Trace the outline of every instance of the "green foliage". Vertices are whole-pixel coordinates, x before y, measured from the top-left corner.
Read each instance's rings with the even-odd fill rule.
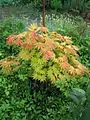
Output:
[[[90,1],[88,0],[86,4],[86,11],[89,12],[90,6]]]
[[[90,61],[89,63],[90,59],[90,55],[89,57],[90,53],[90,37],[86,36],[87,37],[82,37],[79,41],[75,41],[73,42],[79,46],[79,52],[80,58],[82,63],[85,64],[89,69],[90,67]]]
[[[23,21],[19,19],[14,18],[16,17],[10,17],[12,18],[7,18],[4,20],[0,21],[0,36],[1,34],[4,39],[5,39],[11,34],[17,34],[23,31],[25,27],[25,25]]]
[[[1,0],[0,3],[0,5],[12,5],[13,1],[14,0]]]
[[[49,1],[51,0],[46,0],[46,8],[49,9],[47,8],[57,10],[62,10],[67,11],[65,10],[71,11],[76,14],[80,12],[83,12],[84,2],[84,0],[78,0],[78,10],[76,10],[76,0],[55,0]],[[22,6],[23,5],[31,4],[36,7],[41,8],[42,6],[42,1],[40,0],[1,0],[0,3],[0,5],[5,6],[6,5],[10,5],[8,6],[13,5],[17,6],[16,5]],[[89,12],[90,5],[90,1],[88,0],[86,0],[86,2],[85,6],[86,12]]]
[[[86,92],[87,102],[85,107],[87,108],[85,109],[82,116],[80,120],[87,120],[85,119],[89,120],[90,116],[89,112],[90,110],[90,86],[89,84]]]
[[[0,102],[0,119],[4,120],[8,119],[7,120],[11,119],[14,120],[26,120],[26,118],[32,120],[35,118],[38,120],[58,120],[64,120],[65,117],[67,117],[67,120],[71,120],[68,118],[70,118],[69,113],[67,115],[67,112],[66,103],[61,101],[66,99],[65,98],[65,97],[62,93],[62,98],[60,91],[53,86],[48,85],[48,84],[36,82],[29,79],[29,84],[27,79],[24,81],[19,78],[18,75],[17,75],[6,78],[4,77],[0,77],[0,93],[1,97]]]
[[[63,7],[62,6],[62,5],[60,0],[52,0],[51,3],[51,8],[57,10]]]
[[[22,86],[22,83],[20,82],[17,83],[15,79],[15,76],[6,78],[0,74],[0,119],[4,120],[8,119],[8,120],[10,119],[15,120],[15,119],[19,120],[21,119],[25,120],[25,116],[26,114],[24,110],[25,106],[25,103],[26,101],[22,99],[19,99],[21,98],[16,96],[20,96],[22,93],[23,92],[24,94],[26,89],[25,86],[21,87],[19,86],[18,85],[19,83]],[[16,47],[8,47],[6,44],[6,39],[8,36],[9,35],[14,33],[15,34],[19,33],[24,30],[25,26],[23,22],[21,20],[15,19],[13,16],[12,18],[8,18],[2,21],[0,21],[0,59],[4,58],[5,56],[15,54],[17,53],[19,49]],[[17,89],[17,85],[18,86],[18,87]],[[20,87],[20,90],[19,88]]]
[[[77,38],[78,39],[85,34],[86,30],[86,24],[84,20],[80,17],[79,16],[73,17],[73,16],[66,13],[66,14],[55,15],[55,14],[50,15],[46,15],[46,19],[47,23],[46,21],[48,28],[49,26],[49,29],[53,30],[57,30],[58,33],[72,37],[73,40],[74,38],[77,42]]]
[[[24,85],[22,81],[18,81],[17,79],[17,83],[14,76],[13,75],[13,79],[12,77],[6,78],[1,76],[0,79],[0,93],[1,91],[0,95],[1,99],[0,100],[0,119],[4,120],[6,119],[10,120],[8,119],[16,120],[14,119],[20,120],[18,119],[22,120],[21,119],[25,120],[25,118],[26,114],[24,109],[25,107],[25,103],[26,103],[25,99],[22,99],[22,96],[27,96],[24,94],[28,94],[28,91],[26,89],[27,84],[26,86],[24,82]]]
[[[89,116],[90,106],[90,96],[89,98],[90,94],[90,87],[89,84],[86,91],[82,89],[77,88],[73,88],[71,93],[69,94],[71,95],[69,95],[72,100],[72,102],[70,102],[68,108],[72,114],[73,118],[73,120],[89,120],[90,114]]]
[[[80,120],[80,119],[82,116],[83,111],[85,110],[84,105],[84,104],[86,100],[86,94],[84,90],[77,88],[73,88],[72,92],[70,93],[70,97],[73,101],[74,102],[69,104],[69,109],[72,113],[73,117],[74,120]]]
[[[12,18],[7,18],[4,20],[0,21],[0,52],[1,56],[0,54],[0,59],[6,56],[7,55],[16,54],[18,50],[18,47],[16,51],[15,48],[17,47],[9,47],[6,45],[6,41],[7,37],[11,34],[17,34],[23,31],[24,31],[25,27],[25,22],[15,18],[16,17],[10,17]]]
[[[8,35],[13,34],[18,34],[24,31],[24,28],[21,19],[18,23],[16,19],[11,20],[10,21],[5,23],[4,21],[3,21],[0,26],[4,29],[1,29],[0,34],[0,59],[2,59],[10,55],[16,55],[20,52],[19,57],[21,57],[20,62],[22,63],[22,67],[20,67],[18,71],[13,74],[11,70],[11,72],[8,76],[4,76],[6,75],[0,73],[0,119],[3,120],[35,120],[33,119],[40,120],[74,120],[73,116],[72,115],[72,111],[76,110],[76,103],[72,103],[75,108],[71,111],[69,110],[68,105],[68,104],[72,102],[68,97],[68,93],[74,88],[80,88],[86,90],[88,82],[89,82],[90,78],[87,76],[75,79],[76,78],[70,79],[65,78],[61,80],[57,80],[57,88],[53,85],[51,83],[35,81],[36,80],[31,79],[31,69],[28,69],[32,61],[33,67],[33,69],[37,70],[37,72],[40,68],[46,64],[46,60],[44,58],[44,62],[43,60],[39,58],[40,54],[35,54],[35,53],[34,49],[31,53],[35,55],[31,61],[27,61],[27,58],[28,52],[22,51],[17,47],[7,46],[6,48],[5,42]],[[89,51],[84,53],[84,50],[87,50],[87,45],[85,41],[85,39],[88,41],[88,38],[83,38],[82,41],[74,41],[75,44],[79,46],[82,45],[84,46],[83,51],[80,55],[84,64],[88,66],[88,60],[87,58],[87,63],[83,61],[85,55],[89,57],[88,52],[89,54]],[[51,60],[48,65],[53,67],[50,67],[50,70],[54,69],[54,71],[57,71],[53,66]],[[70,37],[74,38],[72,34],[68,34]],[[67,35],[67,33],[65,32],[59,32],[66,35]],[[15,20],[16,22],[15,24],[11,24]],[[51,70],[47,73],[51,75]],[[42,70],[40,74],[43,74]],[[30,73],[28,78],[28,72]],[[65,26],[63,30],[65,30]],[[22,53],[26,53],[22,55]],[[58,27],[57,25],[56,30]],[[72,25],[73,26],[74,22]],[[77,39],[77,34],[76,37]],[[42,63],[44,64],[39,64]]]
[[[56,83],[57,88],[61,88],[59,89],[65,94],[63,95],[68,96],[72,89],[76,87],[79,88],[86,88],[90,80],[90,77],[86,76],[79,78],[74,78],[70,80],[71,79],[64,78],[61,80],[57,80]]]

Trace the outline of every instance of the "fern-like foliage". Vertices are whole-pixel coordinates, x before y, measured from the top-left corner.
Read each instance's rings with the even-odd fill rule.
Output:
[[[6,43],[10,45],[15,45],[21,47],[20,52],[18,55],[14,56],[15,58],[15,60],[11,60],[8,61],[7,58],[4,59],[0,61],[0,65],[2,69],[5,73],[6,69],[8,73],[11,69],[12,65],[18,63],[14,61],[17,60],[19,64],[17,65],[21,67],[22,67],[22,63],[21,60],[24,60],[24,62],[28,62],[31,63],[27,66],[28,68],[28,73],[27,73],[29,77],[33,77],[35,80],[46,81],[50,81],[53,83],[55,83],[58,78],[60,80],[65,77],[69,78],[77,76],[82,76],[85,74],[89,74],[88,69],[77,60],[78,55],[77,53],[78,49],[76,46],[72,45],[72,41],[70,37],[64,36],[63,36],[55,31],[51,32],[46,28],[42,26],[38,27],[36,24],[32,24],[27,31],[18,35],[10,35],[7,39]],[[5,71],[4,69],[5,67]]]

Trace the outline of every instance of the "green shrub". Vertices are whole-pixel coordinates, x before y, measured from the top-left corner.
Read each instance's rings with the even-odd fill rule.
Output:
[[[86,86],[86,90],[85,90],[78,88],[73,88],[71,93],[70,91],[70,95],[69,95],[72,100],[69,104],[68,109],[69,107],[69,111],[71,111],[73,118],[73,120],[89,120],[90,114],[89,116],[90,104],[90,87],[89,84],[87,88]]]
[[[64,95],[57,89],[53,86],[48,85],[44,83],[41,83],[30,80],[29,85],[27,80],[24,81],[20,79],[17,75],[6,78],[4,77],[0,77],[0,93],[1,97],[0,102],[0,119],[4,120],[8,119],[7,120],[11,119],[14,120],[26,120],[27,117],[29,119],[27,120],[32,120],[35,118],[38,120],[58,120],[64,120],[65,116],[67,119],[68,120],[72,119],[71,118],[69,113],[67,113],[68,111],[67,106],[65,101],[66,99]],[[63,103],[62,101],[63,99]]]
[[[87,37],[83,37],[78,40],[79,41],[74,41],[75,44],[79,46],[79,51],[80,61],[84,64],[89,68],[90,68],[90,61],[89,63],[90,59],[90,55],[89,57],[90,53],[90,37],[86,36]]]
[[[4,120],[8,119],[7,120],[13,119],[11,120],[23,120],[21,119],[26,120],[26,113],[25,109],[26,105],[25,105],[27,101],[25,99],[27,98],[23,98],[28,94],[27,88],[27,86],[24,82],[24,84],[21,83],[23,83],[22,81],[18,81],[18,79],[16,82],[15,76],[13,76],[14,78],[13,80],[12,77],[7,77],[9,78],[2,77],[0,74],[0,99],[1,97],[0,102],[0,119]]]
[[[25,27],[25,23],[24,20],[20,20],[20,19],[13,17],[9,17],[11,18],[5,18],[5,19],[0,21],[0,36],[1,36],[5,39],[11,34],[17,34],[23,31],[24,31]]]
[[[23,20],[17,19],[14,17],[10,17],[12,18],[7,18],[4,20],[0,21],[0,52],[1,56],[0,54],[0,59],[4,57],[5,56],[13,54],[16,54],[18,50],[18,47],[16,51],[15,47],[9,47],[6,45],[6,41],[7,37],[11,34],[17,34],[24,31],[25,29],[25,21]]]

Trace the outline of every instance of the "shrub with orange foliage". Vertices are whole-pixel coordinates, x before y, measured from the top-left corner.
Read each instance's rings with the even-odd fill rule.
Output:
[[[72,45],[72,41],[70,37],[64,36],[63,36],[55,31],[51,32],[46,28],[42,26],[40,27],[34,24],[32,24],[27,31],[22,33],[18,35],[10,35],[7,39],[6,43],[11,45],[15,45],[20,47],[20,53],[14,57],[19,63],[21,68],[22,66],[22,62],[21,64],[20,60],[23,59],[25,63],[26,61],[30,62],[31,66],[27,66],[29,70],[28,71],[28,76],[33,77],[35,80],[46,81],[50,80],[53,83],[55,83],[57,79],[61,79],[65,76],[68,78],[79,76],[84,76],[82,75],[87,74],[89,75],[88,69],[77,60],[77,56],[78,56],[77,52],[78,48],[76,46]],[[0,62],[1,67],[4,66],[4,62],[7,62],[8,64],[8,61],[0,60],[3,62]],[[13,64],[12,61],[11,63]],[[31,72],[29,71],[31,70]]]

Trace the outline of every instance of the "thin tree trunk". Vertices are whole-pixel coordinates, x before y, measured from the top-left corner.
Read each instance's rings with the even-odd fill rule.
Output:
[[[42,24],[45,28],[45,0],[42,0],[42,8],[43,6],[42,15]]]
[[[76,0],[76,10],[78,10],[78,0]]]

